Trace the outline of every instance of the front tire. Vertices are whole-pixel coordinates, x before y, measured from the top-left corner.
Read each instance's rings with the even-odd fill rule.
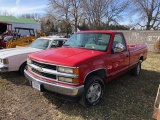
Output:
[[[86,81],[86,83],[84,87],[84,92],[82,96],[81,97],[80,104],[82,104],[84,106],[94,106],[98,104],[102,98],[103,94],[104,94],[104,90],[105,88],[103,80],[99,77],[94,75],[92,75],[88,77]]]
[[[19,71],[23,76],[24,74],[24,70],[27,64],[26,63],[25,61],[21,66],[20,65]]]

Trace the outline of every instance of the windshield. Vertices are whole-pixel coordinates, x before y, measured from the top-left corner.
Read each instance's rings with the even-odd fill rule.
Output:
[[[78,33],[71,36],[71,37],[63,46],[75,47],[80,48],[85,48],[95,50],[105,51],[107,49],[109,41],[110,41],[110,34],[94,33]]]
[[[51,40],[39,38],[40,39],[38,39],[33,42],[32,43],[29,47],[40,49],[47,49],[49,44]]]

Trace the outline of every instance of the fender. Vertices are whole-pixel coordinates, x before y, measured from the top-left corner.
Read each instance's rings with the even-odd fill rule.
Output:
[[[106,68],[102,67],[103,68],[99,68],[92,70],[89,71],[88,69],[89,72],[88,73],[86,72],[88,71],[84,72],[88,74],[86,74],[83,80],[83,83],[85,83],[87,76],[92,73],[99,70],[104,70],[105,72],[106,77],[107,76],[107,72]]]

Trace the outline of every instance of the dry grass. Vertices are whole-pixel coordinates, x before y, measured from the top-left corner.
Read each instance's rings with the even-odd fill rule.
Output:
[[[77,103],[70,102],[59,99],[50,94],[42,93],[38,91],[31,88],[31,87],[24,83],[24,77],[15,72],[7,73],[0,74],[0,120],[18,120],[16,119],[24,120],[33,120],[31,119],[38,120],[52,120],[50,119],[59,120],[79,120],[88,119],[95,120],[93,119],[106,120],[152,120],[153,107],[159,83],[160,83],[160,54],[148,53],[148,58],[142,65],[142,71],[140,76],[136,77],[131,76],[127,74],[113,81],[106,85],[106,93],[104,94],[104,98],[101,103],[94,107],[86,108]]]
[[[154,45],[153,43],[154,50],[155,52],[160,53],[160,39],[156,40],[158,41],[155,41]]]

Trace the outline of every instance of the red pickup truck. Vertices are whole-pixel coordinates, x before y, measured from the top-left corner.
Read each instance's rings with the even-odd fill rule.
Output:
[[[119,76],[124,74],[129,71],[132,75],[136,76],[140,74],[141,68],[141,62],[147,58],[147,47],[141,44],[133,45],[127,45],[126,41],[124,37],[123,33],[114,31],[102,30],[92,30],[88,31],[82,31],[78,32],[71,36],[71,38],[60,48],[52,49],[34,53],[29,55],[27,61],[28,66],[25,71],[25,77],[29,80],[32,87],[41,91],[50,91],[61,97],[69,99],[73,98],[77,98],[82,105],[87,106],[92,106],[97,104],[101,99],[104,93],[105,87],[105,83],[109,82]]]

